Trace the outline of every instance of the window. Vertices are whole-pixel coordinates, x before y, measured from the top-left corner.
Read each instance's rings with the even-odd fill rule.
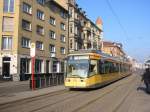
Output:
[[[42,65],[43,61],[39,59],[36,59],[35,62],[35,73],[42,73]]]
[[[14,18],[10,17],[3,17],[3,31],[7,31],[10,32],[14,31]]]
[[[61,10],[60,14],[62,18],[66,19],[66,13],[62,11]]]
[[[75,50],[78,50],[78,43],[79,42],[75,41]]]
[[[65,36],[63,35],[62,34],[60,38],[61,42],[65,42]]]
[[[22,37],[22,47],[24,47],[29,48],[30,46],[30,39],[26,38],[27,37]]]
[[[61,71],[62,73],[65,72],[65,68],[64,70],[65,66],[65,63],[63,62],[61,62]]]
[[[70,49],[74,48],[73,47],[73,42],[74,41],[70,40]]]
[[[65,24],[63,23],[60,24],[61,30],[65,30]]]
[[[119,72],[119,70],[120,66],[119,68],[120,65],[116,63],[106,61],[102,61],[100,60],[99,64],[100,62],[99,66],[100,64],[99,68],[99,72],[102,74],[106,74],[111,73]]]
[[[73,17],[73,10],[71,8],[69,11],[69,16],[72,17]]]
[[[84,41],[86,38],[86,34],[84,32],[83,37]]]
[[[30,59],[25,58],[21,58],[20,61],[20,72],[21,74],[28,73],[29,73],[30,63]]]
[[[70,28],[70,33],[73,33],[73,25],[71,23]]]
[[[14,0],[3,0],[4,2],[4,3],[3,7],[4,5],[3,10],[5,12],[12,12],[10,13],[14,12]]]
[[[38,3],[42,5],[46,4],[45,3],[45,0],[37,0]]]
[[[50,18],[49,23],[53,25],[56,25],[55,18],[51,17]]]
[[[57,66],[58,62],[57,61],[53,61],[53,72],[57,72]]]
[[[79,27],[75,26],[75,34],[78,34],[78,28]]]
[[[89,72],[89,76],[91,76],[97,74],[98,72],[97,65],[98,67],[97,60],[90,60]]]
[[[62,47],[60,49],[61,54],[65,54],[65,49],[66,48]]]
[[[40,50],[43,50],[43,43],[39,41],[37,41],[36,44],[36,48]]]
[[[2,38],[2,49],[5,50],[11,50],[12,48],[12,37],[4,36]]]
[[[56,49],[55,51],[55,45],[50,44],[49,47],[49,49],[51,53],[55,53]]]
[[[49,67],[50,61],[48,60],[46,60],[46,73],[49,73],[50,72],[49,68],[50,70],[50,65]]]
[[[26,30],[31,31],[31,23],[29,21],[23,20],[22,21],[22,28]]]
[[[56,39],[56,36],[55,32],[50,30],[49,33],[49,37],[53,39]]]
[[[75,19],[78,19],[78,15],[79,14],[75,13]]]
[[[43,12],[39,10],[37,10],[37,18],[41,20],[44,20],[44,12]]]
[[[33,13],[32,12],[32,10],[31,5],[27,4],[28,3],[23,3],[23,11],[29,14]]]
[[[37,25],[37,34],[42,35],[44,35],[44,28],[41,26]]]

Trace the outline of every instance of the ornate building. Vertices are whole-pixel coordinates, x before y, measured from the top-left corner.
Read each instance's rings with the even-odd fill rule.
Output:
[[[54,0],[57,2],[69,11],[68,27],[69,27],[68,31],[69,43],[69,52],[78,50],[83,49],[100,49],[100,45],[102,29],[102,21],[99,17],[98,19],[96,23],[96,24],[91,21],[86,15],[86,12],[80,8],[76,2],[76,0]]]

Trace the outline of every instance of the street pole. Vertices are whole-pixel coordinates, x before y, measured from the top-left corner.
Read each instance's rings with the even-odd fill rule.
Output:
[[[34,69],[35,61],[35,57],[32,57],[32,90],[36,89],[35,88],[35,84],[34,73]]]
[[[35,56],[36,52],[35,43],[31,43],[30,53],[31,59],[31,64],[32,62],[31,67],[32,69],[31,70],[32,74],[31,79],[32,83],[31,81],[32,85],[32,90],[36,89],[35,88],[35,82],[34,73],[35,69],[34,71],[35,67]]]

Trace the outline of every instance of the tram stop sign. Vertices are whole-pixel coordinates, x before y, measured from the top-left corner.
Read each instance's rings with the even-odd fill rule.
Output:
[[[35,57],[35,51],[36,53],[35,47],[35,43],[31,43],[30,55],[31,57]]]

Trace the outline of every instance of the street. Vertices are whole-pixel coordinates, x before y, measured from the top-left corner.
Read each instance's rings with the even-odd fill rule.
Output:
[[[150,43],[149,39],[150,33],[148,29],[150,29],[150,17],[147,13],[149,9],[150,0],[139,1],[125,0],[123,2],[120,0],[99,0],[95,1],[89,0],[88,2],[83,0],[0,0],[0,51],[0,112],[150,112],[150,83]]]
[[[144,84],[140,85],[140,80],[141,78],[139,74],[134,74],[107,86],[93,90],[74,90],[70,91],[66,89],[64,90],[54,92],[44,95],[37,97],[35,97],[18,101],[10,103],[8,103],[0,105],[0,108],[1,112],[128,112],[149,112],[150,99],[149,95],[145,93],[144,88]],[[138,90],[136,89],[140,86],[141,86]]]

